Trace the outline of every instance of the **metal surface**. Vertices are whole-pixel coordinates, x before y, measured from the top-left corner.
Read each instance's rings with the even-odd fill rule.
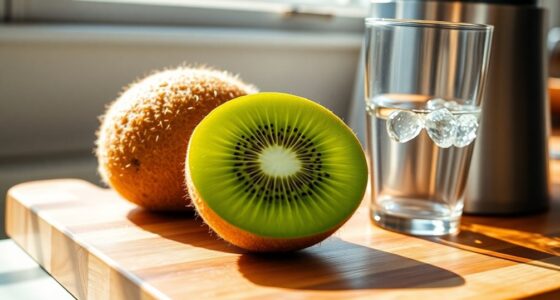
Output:
[[[465,199],[465,212],[484,214],[517,214],[537,212],[547,208],[550,194],[549,187],[547,138],[549,133],[548,101],[546,95],[546,43],[547,13],[544,9],[530,5],[511,5],[438,1],[406,1],[402,0],[389,3],[372,3],[370,17],[421,19],[491,24],[495,26],[492,54],[482,111],[481,127],[474,151]]]

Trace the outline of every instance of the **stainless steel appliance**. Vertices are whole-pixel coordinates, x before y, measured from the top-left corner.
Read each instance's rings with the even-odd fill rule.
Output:
[[[372,1],[370,16],[384,18],[420,19],[491,24],[495,26],[492,53],[483,107],[482,121],[474,152],[466,193],[465,212],[484,214],[515,214],[536,212],[546,209],[549,199],[548,151],[547,142],[549,130],[549,119],[546,89],[546,45],[547,11],[539,6],[536,0],[431,0],[427,1],[415,0]]]

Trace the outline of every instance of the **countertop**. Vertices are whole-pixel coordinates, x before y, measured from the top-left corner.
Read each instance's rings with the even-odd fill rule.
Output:
[[[0,240],[0,299],[9,300],[13,299],[18,300],[40,300],[44,299],[55,300],[75,299],[61,285],[46,272],[28,255],[10,239]]]

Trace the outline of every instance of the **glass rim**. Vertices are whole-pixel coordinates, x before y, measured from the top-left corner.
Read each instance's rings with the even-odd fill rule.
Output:
[[[474,31],[493,31],[494,26],[486,24],[483,24],[460,22],[438,21],[434,20],[401,19],[381,18],[375,18],[371,17],[369,18],[365,18],[365,23],[367,27],[380,26],[408,27],[426,28],[445,29],[451,30]]]

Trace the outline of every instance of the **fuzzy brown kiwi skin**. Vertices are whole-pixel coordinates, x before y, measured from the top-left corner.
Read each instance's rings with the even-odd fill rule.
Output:
[[[195,207],[197,212],[208,226],[220,237],[226,241],[238,247],[252,252],[261,253],[289,252],[309,247],[322,241],[330,236],[346,222],[350,217],[340,223],[328,231],[315,235],[306,237],[287,239],[264,237],[256,235],[230,224],[214,212],[206,203],[197,190],[188,171],[188,158],[187,156],[186,182],[189,194],[192,202]]]
[[[239,96],[257,92],[255,87],[244,83],[235,76],[225,72],[204,68],[181,67],[155,73],[131,85],[109,107],[103,117],[96,144],[96,153],[99,164],[99,172],[103,180],[126,199],[149,210],[156,211],[179,211],[192,210],[185,188],[184,167],[187,146],[192,132],[198,123],[213,109],[223,103]]]

